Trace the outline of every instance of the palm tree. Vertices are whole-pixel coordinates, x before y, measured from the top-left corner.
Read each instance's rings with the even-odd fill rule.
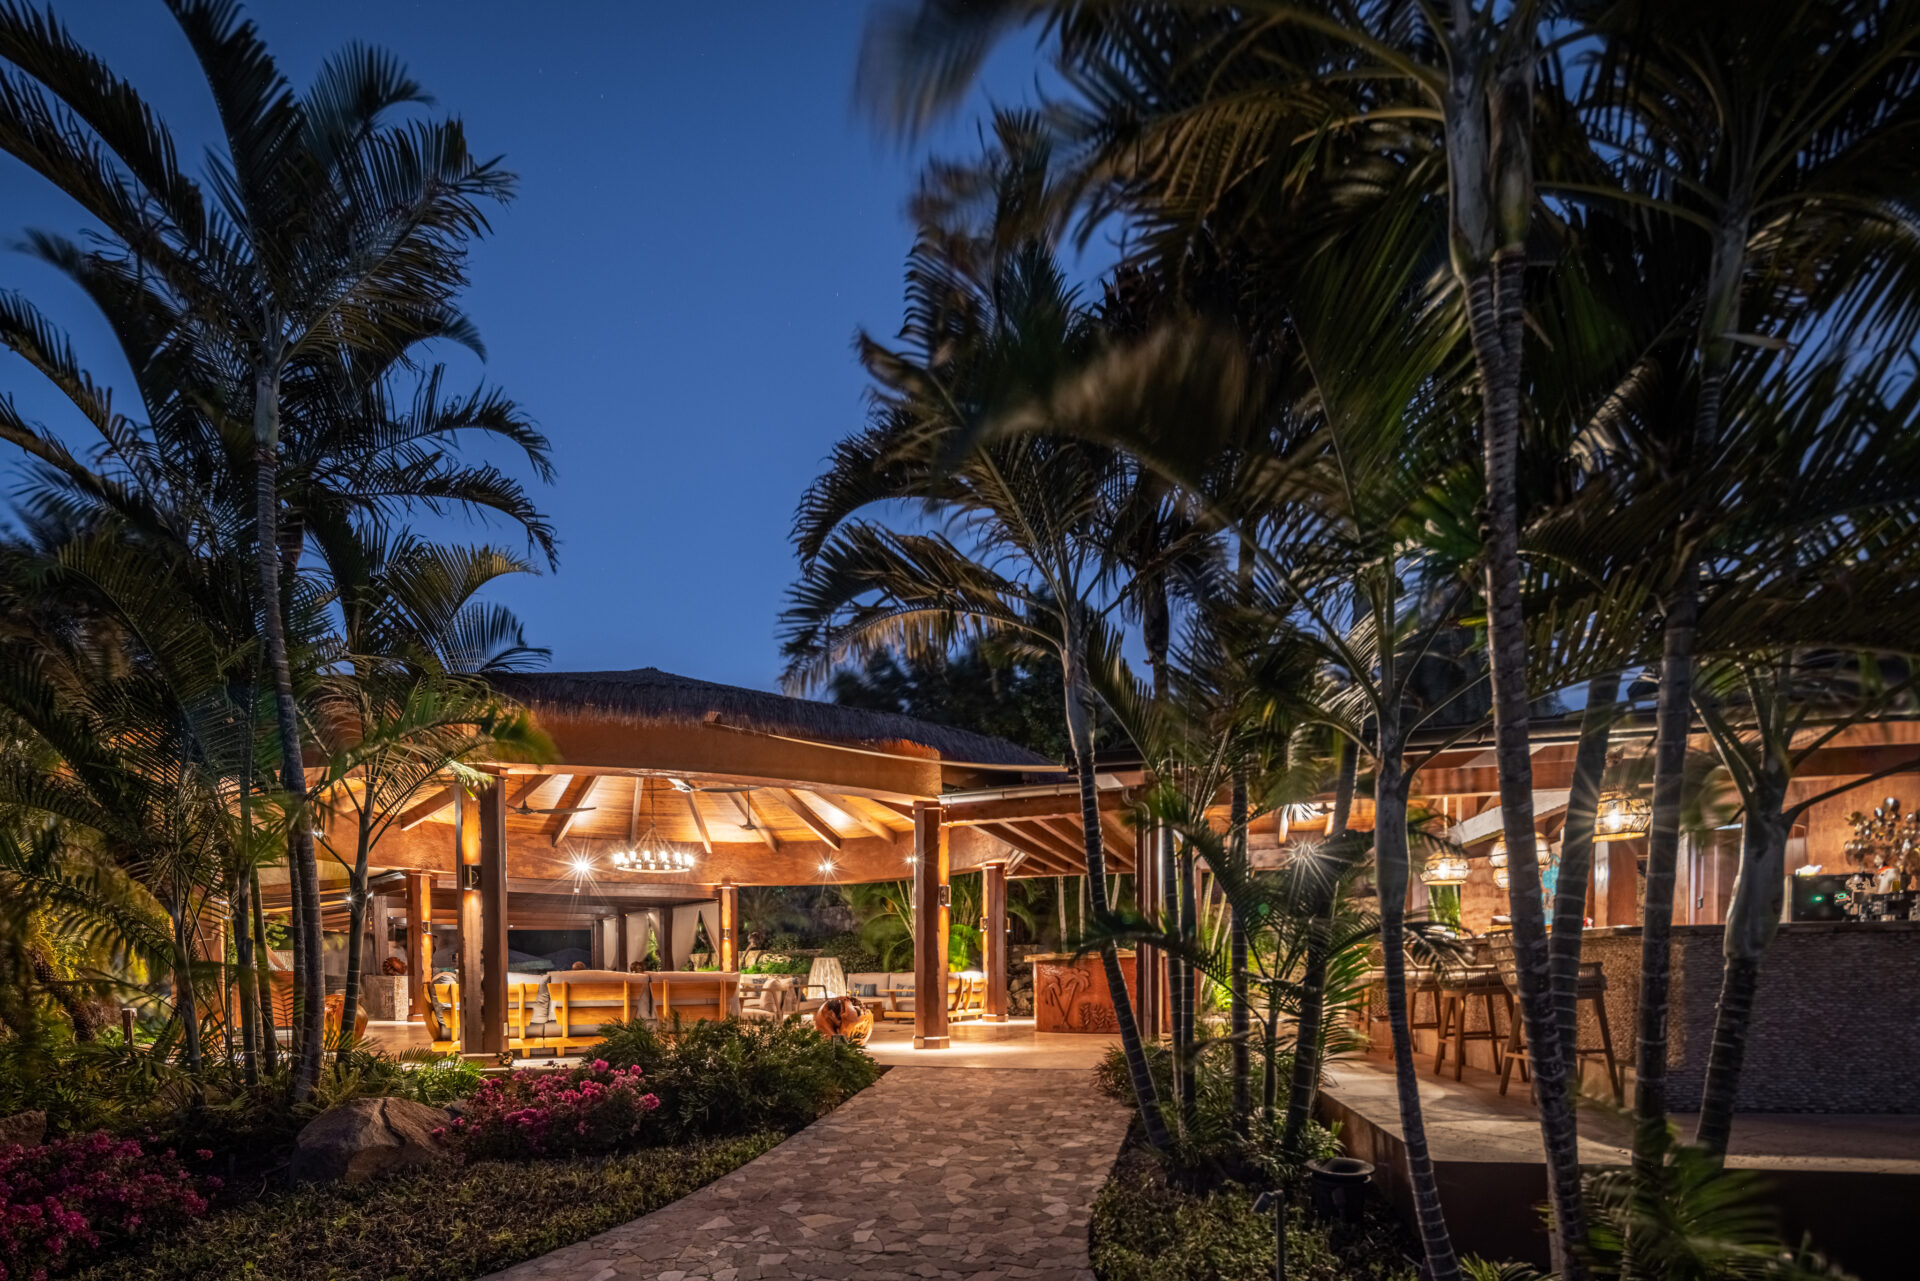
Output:
[[[532,758],[550,754],[550,747],[526,717],[499,698],[482,678],[491,673],[517,670],[546,654],[527,645],[520,626],[509,612],[477,602],[475,595],[504,574],[525,572],[531,567],[498,549],[435,546],[406,533],[389,543],[376,535],[322,542],[341,609],[345,663],[321,681],[313,702],[313,721],[329,758],[325,776],[314,788],[317,804],[351,812],[355,843],[349,867],[349,932],[340,1054],[344,1063],[359,1001],[370,853],[383,832],[427,789],[441,786],[450,772],[459,787],[473,780],[460,767],[478,755],[506,751]]]
[[[157,113],[50,17],[11,5],[0,11],[0,54],[17,72],[0,95],[0,145],[64,191],[104,230],[104,248],[86,253],[47,237],[41,252],[86,279],[95,301],[139,322],[119,330],[142,358],[162,357],[208,395],[193,406],[215,437],[234,446],[222,481],[253,494],[251,540],[266,681],[273,698],[302,969],[311,985],[320,969],[318,891],[309,821],[289,617],[301,527],[283,528],[282,464],[304,439],[325,438],[333,407],[353,400],[363,383],[341,389],[342,374],[369,372],[376,383],[419,342],[438,337],[474,344],[473,328],[452,306],[465,277],[464,245],[485,228],[482,207],[511,193],[511,179],[495,162],[475,160],[457,120],[395,122],[395,111],[426,101],[420,87],[386,54],[356,45],[327,62],[307,95],[292,92],[257,33],[230,0],[169,0],[219,109],[224,144],[206,193],[176,166],[177,148]],[[296,1093],[304,1098],[318,1077],[323,1010],[307,1000]],[[58,452],[44,438],[14,429],[6,435],[44,459]],[[447,498],[445,468],[440,473],[410,494]],[[396,497],[370,486],[376,502]]]
[[[1721,461],[1729,389],[1743,364],[1765,364],[1794,335],[1829,327],[1902,345],[1913,336],[1912,254],[1895,192],[1911,179],[1913,162],[1906,139],[1920,115],[1920,83],[1908,57],[1920,35],[1920,5],[1845,4],[1814,11],[1795,6],[1669,6],[1628,2],[1607,7],[1596,24],[1603,51],[1581,110],[1583,125],[1613,156],[1614,187],[1570,185],[1570,194],[1653,205],[1679,219],[1699,241],[1699,273],[1690,277],[1688,350],[1680,367],[1691,385],[1691,410],[1662,464],[1675,473],[1705,480]],[[1654,820],[1650,834],[1636,1087],[1636,1164],[1648,1179],[1664,1136],[1668,954],[1686,736],[1691,722],[1690,684],[1700,609],[1703,528],[1720,508],[1715,486],[1705,484],[1673,522],[1674,576],[1666,591],[1655,755]]]
[[[972,445],[1002,413],[1032,408],[1029,393],[1063,383],[1098,348],[1095,327],[1071,298],[1050,255],[1038,244],[1023,245],[994,269],[991,293],[976,293],[922,242],[910,269],[910,333],[920,349],[900,352],[864,338],[863,356],[878,385],[874,427],[836,447],[832,470],[808,491],[795,530],[804,574],[786,614],[790,685],[822,681],[835,663],[892,645],[913,653],[944,648],[961,634],[989,635],[1053,651],[1062,663],[1065,722],[1081,791],[1090,897],[1096,919],[1111,914],[1093,763],[1090,657],[1106,646],[1106,617],[1118,602],[1098,603],[1101,557],[1097,520],[1111,456],[1099,448],[1032,434]],[[1114,946],[1107,944],[1102,957],[1149,1140],[1162,1147],[1167,1139]],[[940,533],[898,533],[856,515],[868,503],[914,498],[947,515],[961,542]]]

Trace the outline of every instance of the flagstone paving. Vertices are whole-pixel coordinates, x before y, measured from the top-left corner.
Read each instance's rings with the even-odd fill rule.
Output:
[[[833,1281],[1091,1281],[1086,1235],[1092,1202],[1113,1164],[1129,1115],[1098,1092],[1086,1070],[896,1067],[871,1088],[770,1152],[667,1208],[495,1275],[490,1281],[757,1281],[816,1278]]]

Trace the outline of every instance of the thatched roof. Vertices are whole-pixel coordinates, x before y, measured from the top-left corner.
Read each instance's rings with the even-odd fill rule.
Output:
[[[910,744],[935,750],[944,761],[1011,768],[1047,767],[1056,763],[1005,740],[893,713],[877,712],[678,676],[652,667],[625,671],[520,673],[493,677],[494,686],[537,712],[602,713],[638,724],[697,725],[715,723],[733,728],[809,740],[881,749],[891,744]]]

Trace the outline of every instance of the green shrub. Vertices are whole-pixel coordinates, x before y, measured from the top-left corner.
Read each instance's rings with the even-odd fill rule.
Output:
[[[594,1235],[675,1201],[772,1148],[783,1136],[764,1134],[701,1145],[571,1161],[481,1162],[351,1186],[335,1185],[279,1195],[197,1221],[167,1242],[97,1265],[80,1281],[202,1281],[208,1277],[254,1281],[466,1281]]]
[[[812,960],[810,957],[798,956],[772,955],[763,955],[754,965],[743,967],[742,972],[747,973],[777,975],[806,975],[811,971]]]
[[[619,1069],[639,1065],[648,1088],[662,1104],[649,1121],[649,1142],[674,1143],[689,1139],[772,1130],[792,1132],[808,1124],[877,1080],[881,1069],[862,1049],[829,1039],[794,1017],[774,1024],[734,1020],[694,1022],[669,1036],[639,1021],[613,1027],[587,1054]]]
[[[1268,1124],[1256,1114],[1250,1135],[1243,1138],[1235,1131],[1229,1054],[1223,1048],[1200,1055],[1196,1068],[1195,1118],[1176,1155],[1182,1164],[1195,1167],[1222,1165],[1243,1177],[1269,1181],[1280,1177],[1299,1162],[1286,1159],[1281,1147],[1287,1084],[1292,1068],[1292,1056],[1281,1056],[1275,1066],[1279,1074],[1278,1115]],[[1110,1049],[1095,1072],[1102,1092],[1132,1108],[1136,1099],[1123,1051],[1116,1046]],[[1340,1153],[1335,1132],[1310,1119],[1303,1137],[1306,1159],[1320,1159]],[[1172,1097],[1172,1064],[1170,1052],[1163,1047],[1148,1047],[1148,1066],[1164,1106]],[[1253,1086],[1257,1104],[1262,1085],[1263,1062],[1255,1060]]]
[[[838,959],[846,973],[879,971],[884,968],[877,952],[857,932],[845,932],[831,937],[822,944],[821,954]]]
[[[1157,1159],[1137,1146],[1129,1146],[1095,1201],[1090,1232],[1092,1264],[1100,1281],[1266,1281],[1274,1275],[1274,1222],[1271,1215],[1253,1213],[1254,1191],[1232,1182],[1205,1193],[1192,1193],[1172,1184]],[[1288,1224],[1288,1277],[1293,1281],[1412,1281],[1419,1275],[1396,1226],[1381,1213],[1355,1238],[1336,1241],[1330,1229],[1296,1206]]]

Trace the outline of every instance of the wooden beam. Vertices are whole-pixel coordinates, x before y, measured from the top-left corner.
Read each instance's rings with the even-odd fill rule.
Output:
[[[509,803],[509,810],[528,804],[530,798],[548,782],[558,778],[560,795],[564,792],[575,776],[570,771],[544,775],[535,775],[527,779],[519,788]]]
[[[710,856],[713,852],[714,844],[697,803],[697,794],[691,791],[681,793],[686,804],[694,827],[705,852]]]
[[[852,798],[842,794],[831,797],[832,802],[857,825],[870,834],[881,839],[892,839],[898,834],[896,830],[869,819],[858,811],[852,803]]]
[[[1085,852],[1083,844],[1070,837],[1063,837],[1052,829],[1043,826],[1036,821],[1010,822],[1004,826],[1025,833],[1033,840],[1073,864],[1078,870],[1077,874],[1085,872]]]
[[[778,852],[781,847],[778,837],[769,827],[762,823],[756,823],[749,792],[725,792],[732,800],[743,819],[743,826],[757,833],[762,842],[772,851]]]
[[[452,805],[454,798],[454,788],[450,786],[439,789],[425,800],[403,812],[397,821],[400,830],[407,831],[427,821]]]
[[[584,777],[575,797],[570,803],[563,801],[561,808],[574,808],[576,812],[562,814],[557,816],[559,820],[551,837],[551,844],[558,847],[580,816],[578,809],[587,805],[603,780],[603,775],[590,774]]]
[[[873,797],[876,802],[886,808],[910,820],[914,818],[912,805],[902,803],[889,799]]]
[[[638,840],[638,820],[644,794],[646,780],[644,776],[635,777],[627,833],[627,841],[631,844]]]
[[[825,843],[837,852],[842,848],[842,842],[838,833],[817,813],[810,806],[803,793],[795,789],[782,789],[797,816]]]
[[[1028,856],[1029,860],[1051,875],[1064,875],[1075,874],[1061,855],[1027,835],[1003,823],[986,823],[979,826]]]
[[[1078,818],[1081,811],[1078,791],[1065,791],[1057,793],[973,801],[964,800],[944,804],[944,821],[947,826],[1016,819],[1051,817]],[[1098,807],[1103,811],[1118,811],[1127,807],[1127,798],[1120,790],[1110,789],[1098,792]]]

